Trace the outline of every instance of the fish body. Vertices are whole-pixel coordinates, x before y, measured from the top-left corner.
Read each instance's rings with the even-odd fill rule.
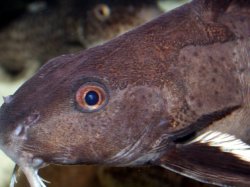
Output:
[[[30,1],[29,5],[28,3],[18,1],[14,3],[1,2],[0,47],[0,57],[1,55],[0,65],[4,71],[12,78],[23,76],[27,72],[27,68],[34,64],[39,67],[51,58],[66,53],[70,53],[85,49],[108,40],[134,27],[152,19],[162,13],[160,9],[157,5],[157,1],[150,0],[144,1],[138,1],[124,0],[120,1],[92,0],[63,0],[59,1],[51,0],[46,0],[42,1]],[[22,7],[22,10],[17,9]]]
[[[118,37],[102,45],[74,54],[64,55],[54,58],[46,64],[12,96],[6,99],[6,103],[2,105],[0,112],[0,148],[19,165],[27,177],[32,187],[39,187],[43,184],[36,171],[47,164],[96,164],[112,166],[131,166],[158,165],[181,174],[195,179],[204,182],[222,186],[250,186],[249,91],[250,11],[249,1],[231,1],[195,0],[190,3],[165,14],[156,19]]]

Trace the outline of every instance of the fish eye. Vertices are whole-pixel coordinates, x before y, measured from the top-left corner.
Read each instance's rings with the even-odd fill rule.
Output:
[[[81,111],[86,112],[93,112],[98,110],[102,108],[107,102],[107,94],[103,87],[101,85],[95,84],[91,84],[89,83],[82,86],[77,90],[76,95],[76,101]]]
[[[93,106],[97,104],[99,100],[99,94],[95,91],[88,91],[86,94],[84,99],[85,99],[86,104],[90,105],[88,106]]]
[[[105,4],[101,4],[97,5],[94,9],[94,13],[96,17],[99,21],[104,21],[108,19],[111,13],[109,6]]]

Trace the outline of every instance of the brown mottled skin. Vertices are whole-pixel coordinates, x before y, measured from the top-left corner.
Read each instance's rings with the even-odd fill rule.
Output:
[[[249,108],[249,67],[250,33],[250,10],[249,1],[238,1],[194,0],[194,1],[170,12],[146,24],[116,38],[107,43],[76,54],[64,55],[53,59],[44,66],[14,94],[13,98],[10,102],[3,104],[0,111],[1,147],[21,168],[29,167],[40,168],[35,159],[42,159],[44,163],[67,164],[96,164],[118,166],[157,165],[164,165],[170,169],[201,181],[221,185],[250,186],[250,166],[249,162],[211,146],[197,143],[185,144],[204,132],[212,130],[230,134],[250,145],[248,120]],[[81,112],[75,100],[75,95],[78,88],[88,82],[100,84],[108,93],[108,103],[96,112]],[[22,133],[18,136],[14,135],[15,129],[22,125]]]

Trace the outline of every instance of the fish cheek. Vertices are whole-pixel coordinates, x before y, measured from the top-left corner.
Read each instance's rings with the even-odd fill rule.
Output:
[[[133,87],[135,88],[128,89],[123,93],[119,100],[117,100],[112,104],[111,108],[116,108],[116,112],[114,109],[113,113],[115,113],[111,123],[115,125],[114,129],[118,127],[117,131],[118,137],[123,137],[123,142],[126,142],[128,144],[133,143],[138,140],[143,133],[151,126],[157,125],[161,119],[164,114],[165,108],[165,102],[159,90],[154,88],[150,88],[145,86]]]
[[[160,122],[164,106],[164,102],[159,92],[153,89],[146,87],[134,87],[113,93],[107,105],[102,110],[95,112],[78,114],[82,116],[81,128],[78,132],[82,131],[82,135],[85,139],[82,144],[82,148],[78,148],[78,150],[82,149],[82,156],[85,155],[87,159],[92,159],[91,162],[100,162],[104,160],[109,160],[123,150],[132,145],[133,145],[144,137],[148,137],[147,135],[151,132],[150,129],[156,126]],[[139,148],[149,147],[152,140],[148,138],[139,143]],[[138,151],[131,154],[135,157],[139,157],[142,152]],[[119,163],[125,162],[124,160],[120,160]],[[142,150],[144,151],[150,150],[148,149]]]
[[[83,162],[94,163],[98,163],[104,160],[112,157],[126,147],[134,144],[146,133],[150,133],[150,128],[152,128],[159,123],[164,112],[165,105],[159,90],[142,86],[140,87],[134,87],[113,93],[107,105],[99,111],[85,113],[76,109],[72,110],[66,109],[62,111],[57,111],[49,118],[45,118],[48,120],[41,123],[33,135],[32,142],[36,142],[36,145],[42,147],[43,151],[38,150],[38,154],[46,152],[44,156],[49,155],[48,161],[51,162],[50,158],[53,158],[53,162],[60,163],[78,163]],[[150,145],[151,140],[148,139],[143,142],[143,147]]]

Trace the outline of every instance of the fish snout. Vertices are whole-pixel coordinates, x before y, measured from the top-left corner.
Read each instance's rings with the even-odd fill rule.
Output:
[[[45,166],[47,164],[40,158],[35,156],[31,151],[35,148],[25,147],[29,138],[29,134],[30,128],[36,124],[40,118],[40,114],[36,112],[31,114],[26,117],[20,119],[16,116],[12,116],[10,112],[9,114],[10,109],[6,106],[6,102],[0,109],[0,149],[16,163],[24,173],[26,175],[29,182],[32,186],[45,186],[40,178],[37,173],[38,169]],[[13,175],[11,179],[11,186],[14,186],[15,181],[18,167],[16,166],[14,170]]]
[[[29,131],[32,126],[35,125],[40,118],[40,114],[38,113],[32,113],[32,114],[27,116],[27,117],[20,118],[20,116],[14,116],[10,111],[9,107],[5,105],[4,103],[0,109],[0,149],[14,161],[18,163],[18,158],[22,157],[23,147],[29,136]]]

